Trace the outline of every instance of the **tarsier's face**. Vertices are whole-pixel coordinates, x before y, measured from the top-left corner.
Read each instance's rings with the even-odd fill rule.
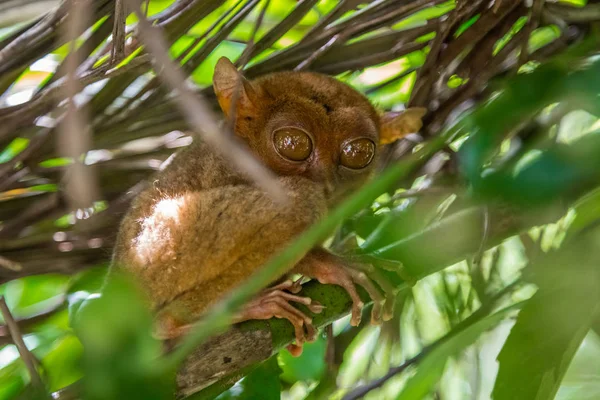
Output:
[[[279,175],[300,175],[323,184],[332,199],[360,185],[374,172],[380,139],[381,118],[370,103],[362,94],[334,78],[319,74],[304,72],[284,72],[268,75],[252,81],[245,80],[227,59],[220,59],[215,71],[214,86],[222,109],[229,118],[235,117],[235,132],[268,167]],[[237,97],[233,112],[232,101]]]

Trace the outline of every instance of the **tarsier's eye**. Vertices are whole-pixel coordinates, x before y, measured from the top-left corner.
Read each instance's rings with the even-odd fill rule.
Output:
[[[341,156],[341,164],[352,169],[359,169],[364,168],[372,162],[375,151],[375,145],[373,141],[365,138],[361,138],[349,142],[343,146]]]
[[[275,148],[280,155],[285,158],[294,161],[302,161],[307,159],[311,154],[313,146],[312,141],[308,134],[300,129],[291,127],[284,127],[275,131],[273,138]]]

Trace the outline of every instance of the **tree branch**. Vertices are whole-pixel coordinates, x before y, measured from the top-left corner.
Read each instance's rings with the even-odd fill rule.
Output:
[[[188,396],[217,383],[221,385],[234,384],[241,376],[240,371],[267,359],[291,342],[294,337],[294,331],[291,325],[287,320],[279,319],[273,319],[268,321],[249,321],[235,326],[228,331],[207,341],[191,353],[180,369],[177,378],[177,388],[178,396]],[[349,296],[341,287],[333,285],[322,285],[313,281],[303,285],[302,295],[310,297],[325,306],[320,314],[312,314],[306,308],[298,307],[312,317],[315,327],[322,328],[345,315],[350,311],[352,302]],[[370,301],[364,291],[358,290],[367,305]]]

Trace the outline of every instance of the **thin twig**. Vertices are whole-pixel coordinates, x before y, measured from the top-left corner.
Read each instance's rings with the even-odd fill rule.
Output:
[[[307,69],[315,60],[324,54],[331,49],[334,45],[342,43],[346,41],[349,34],[343,32],[333,36],[330,40],[323,45],[310,55],[307,59],[303,61],[294,68],[295,71],[299,71]]]
[[[77,59],[76,42],[78,35],[87,25],[88,10],[92,5],[89,0],[71,0],[65,34],[65,42],[70,42],[70,49],[66,64],[66,81],[64,87],[65,95],[68,100],[65,117],[59,127],[57,138],[58,149],[62,156],[71,158],[73,162],[69,165],[65,174],[66,180],[65,192],[72,209],[79,209],[89,207],[99,196],[98,182],[90,167],[86,166],[83,162],[82,157],[92,146],[92,141],[90,129],[84,109],[76,105],[75,96],[81,91],[76,75],[80,60]]]
[[[0,311],[8,328],[13,341],[29,373],[32,385],[37,389],[45,391],[45,386],[35,366],[36,365],[36,361],[34,357],[26,346],[25,344],[19,328],[9,309],[3,296],[0,296]]]
[[[116,0],[114,14],[114,24],[112,34],[112,39],[111,60],[113,65],[124,58],[125,50],[125,42],[126,36],[125,32],[126,26],[126,16],[124,0]]]
[[[19,263],[2,256],[0,256],[0,267],[8,269],[12,271],[21,271],[23,266]]]
[[[244,0],[239,0],[232,6],[215,21],[205,32],[196,38],[194,40],[177,58],[178,62],[183,61],[190,53],[193,50],[217,28],[233,11],[237,9]]]
[[[138,24],[139,36],[146,46],[149,53],[153,55],[157,66],[157,72],[165,84],[178,93],[174,98],[180,110],[186,118],[191,127],[197,132],[202,134],[203,139],[231,161],[238,170],[254,180],[257,184],[265,190],[277,201],[284,202],[286,197],[282,189],[277,183],[272,172],[258,162],[256,158],[246,150],[238,140],[233,137],[222,132],[212,114],[210,107],[187,86],[185,76],[169,57],[168,46],[164,37],[157,27],[152,26],[142,13],[137,0],[127,0],[128,4],[132,8],[139,20]]]
[[[250,38],[244,51],[235,64],[239,69],[243,70],[247,63],[248,63],[253,52],[254,47],[257,33],[261,26],[268,7],[270,3],[270,0],[266,0],[264,5],[254,25],[252,33]]]

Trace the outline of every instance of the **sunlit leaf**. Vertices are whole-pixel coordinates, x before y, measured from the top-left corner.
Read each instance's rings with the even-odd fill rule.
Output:
[[[540,289],[522,310],[498,358],[500,366],[493,394],[495,400],[545,399],[554,397],[571,360],[579,347],[600,307],[600,273],[597,267],[600,260],[600,254],[597,250],[598,231],[596,230],[579,239],[566,248],[549,254],[534,265],[532,278]]]

